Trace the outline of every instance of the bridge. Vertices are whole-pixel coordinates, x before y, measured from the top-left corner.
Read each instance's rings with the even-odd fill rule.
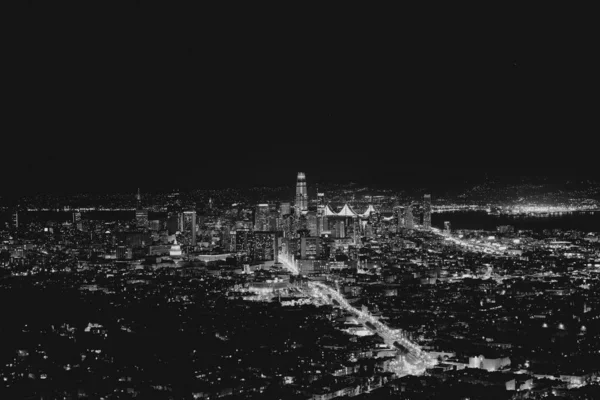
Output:
[[[357,320],[374,333],[378,335],[383,339],[385,344],[390,348],[399,350],[399,356],[390,365],[390,370],[400,376],[409,374],[414,375],[419,375],[423,373],[427,367],[431,367],[436,364],[436,360],[422,350],[419,346],[408,339],[403,331],[399,329],[392,329],[378,319],[367,312],[353,307],[344,297],[340,292],[322,282],[308,281],[308,293],[310,296],[318,299],[325,303],[330,304],[335,300],[342,309],[356,316]],[[279,260],[283,265],[287,269],[294,275],[298,274],[298,269],[293,258],[281,253]]]

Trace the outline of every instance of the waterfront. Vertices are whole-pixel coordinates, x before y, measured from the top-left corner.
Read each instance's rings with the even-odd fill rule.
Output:
[[[600,212],[576,212],[557,214],[541,215],[493,215],[483,211],[458,211],[432,214],[432,225],[440,229],[444,229],[444,221],[450,221],[452,229],[471,229],[476,230],[480,229],[494,231],[498,225],[510,225],[514,226],[516,230],[532,230],[536,231],[546,229],[579,230],[586,232],[600,232]]]

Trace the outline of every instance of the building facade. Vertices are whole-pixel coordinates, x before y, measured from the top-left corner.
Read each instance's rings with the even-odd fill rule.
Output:
[[[308,198],[306,182],[306,177],[304,172],[298,172],[297,180],[296,193],[296,198],[295,205],[296,213],[299,214],[308,210]]]

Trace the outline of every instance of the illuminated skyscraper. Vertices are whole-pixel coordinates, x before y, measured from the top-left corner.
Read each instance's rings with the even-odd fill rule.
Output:
[[[83,230],[83,225],[81,219],[81,213],[79,212],[74,212],[73,215],[73,223],[76,228],[81,231]]]
[[[431,228],[431,195],[429,194],[425,194],[424,196],[424,200],[423,227],[425,228]]]
[[[414,223],[413,218],[412,207],[413,206],[409,205],[406,207],[405,214],[405,227],[408,229],[414,229]]]
[[[323,214],[325,206],[326,206],[325,202],[325,198],[324,193],[317,193],[317,208],[318,216],[320,216]]]
[[[339,220],[341,221],[337,221],[336,228],[336,236],[339,238],[345,238],[346,236],[345,224],[343,220]]]
[[[137,225],[138,227],[147,228],[149,225],[148,214],[148,210],[145,210],[140,209],[136,210],[136,219]]]
[[[196,211],[185,211],[182,216],[182,232],[188,236],[189,240],[189,244],[192,246],[196,245]]]
[[[310,236],[317,236],[319,235],[318,228],[318,221],[316,213],[312,211],[309,211],[307,215],[307,224],[306,228],[310,231]]]
[[[320,257],[321,249],[320,242],[320,238],[316,237],[302,237],[300,240],[300,255],[301,259],[317,259]]]
[[[254,261],[276,261],[278,256],[277,235],[275,232],[254,232],[253,238],[254,238],[253,244],[254,246],[253,257]]]
[[[258,204],[255,211],[254,226],[254,231],[265,231],[269,230],[269,222],[268,224],[269,216],[269,204]]]
[[[296,214],[300,214],[300,213],[308,210],[308,200],[305,172],[299,172],[297,177],[296,198],[295,206],[296,210]]]
[[[235,251],[242,254],[247,256],[251,259],[253,259],[254,247],[254,236],[252,232],[248,229],[238,229],[235,233]]]
[[[452,233],[451,232],[451,225],[450,221],[445,221],[444,224],[444,232],[448,234]]]

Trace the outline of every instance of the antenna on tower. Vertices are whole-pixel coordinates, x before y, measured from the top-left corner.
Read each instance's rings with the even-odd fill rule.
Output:
[[[141,207],[141,197],[140,188],[138,187],[137,195],[136,196],[137,204],[137,208],[140,209]]]

